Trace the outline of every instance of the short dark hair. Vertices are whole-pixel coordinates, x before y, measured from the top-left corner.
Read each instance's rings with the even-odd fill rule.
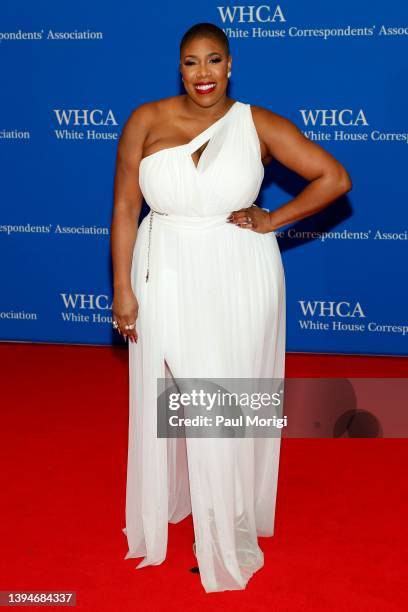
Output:
[[[197,37],[212,37],[216,39],[224,48],[227,55],[231,54],[230,53],[229,40],[223,30],[214,24],[205,22],[201,23],[198,23],[189,28],[185,33],[182,38],[180,44],[180,55],[185,44],[190,41]]]

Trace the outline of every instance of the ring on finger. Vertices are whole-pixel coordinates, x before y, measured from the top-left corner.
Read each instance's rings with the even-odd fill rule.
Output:
[[[129,324],[125,325],[125,330],[131,330],[135,328],[136,323],[132,323],[134,324]]]

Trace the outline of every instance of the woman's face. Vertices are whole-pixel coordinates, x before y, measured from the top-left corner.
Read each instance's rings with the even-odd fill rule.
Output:
[[[228,72],[231,68],[231,56],[227,55],[225,49],[215,38],[197,37],[185,44],[181,52],[180,63],[180,69],[186,91],[186,93],[200,105],[210,106],[222,98],[226,90],[228,82]]]

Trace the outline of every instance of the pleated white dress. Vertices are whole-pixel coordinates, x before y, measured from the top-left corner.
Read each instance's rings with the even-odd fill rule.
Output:
[[[256,201],[264,175],[259,142],[249,105],[236,100],[226,114],[186,144],[164,149],[145,157],[140,164],[139,183],[145,199],[151,210],[139,226],[132,264],[132,286],[139,303],[137,325],[138,343],[129,343],[130,398],[125,533],[128,543],[126,558],[145,557],[136,567],[161,564],[167,555],[168,522],[176,523],[192,513],[200,578],[206,592],[243,589],[249,579],[264,563],[263,553],[258,544],[257,536],[273,536],[279,462],[280,438],[157,438],[157,378],[283,378],[285,359],[285,279],[279,247],[274,233],[261,234],[226,222],[229,212],[249,206]],[[191,154],[207,143],[196,167]]]

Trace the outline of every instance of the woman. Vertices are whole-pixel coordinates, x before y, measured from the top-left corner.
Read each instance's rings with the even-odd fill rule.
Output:
[[[130,401],[126,515],[127,558],[144,557],[137,567],[161,564],[166,556],[168,522],[178,522],[192,512],[195,537],[195,551],[202,583],[206,592],[242,589],[265,561],[256,536],[273,535],[280,438],[158,437],[157,432],[157,379],[189,380],[218,378],[247,379],[283,378],[285,350],[285,278],[274,230],[315,213],[351,189],[351,180],[342,165],[318,145],[305,138],[293,123],[272,111],[228,98],[226,92],[233,65],[226,35],[216,25],[201,22],[187,31],[180,44],[180,70],[186,93],[138,106],[125,124],[118,147],[111,243],[114,274],[113,326],[129,341]],[[311,182],[294,200],[269,213],[255,204],[264,174],[264,166],[274,158]],[[137,228],[143,197],[152,209]]]

